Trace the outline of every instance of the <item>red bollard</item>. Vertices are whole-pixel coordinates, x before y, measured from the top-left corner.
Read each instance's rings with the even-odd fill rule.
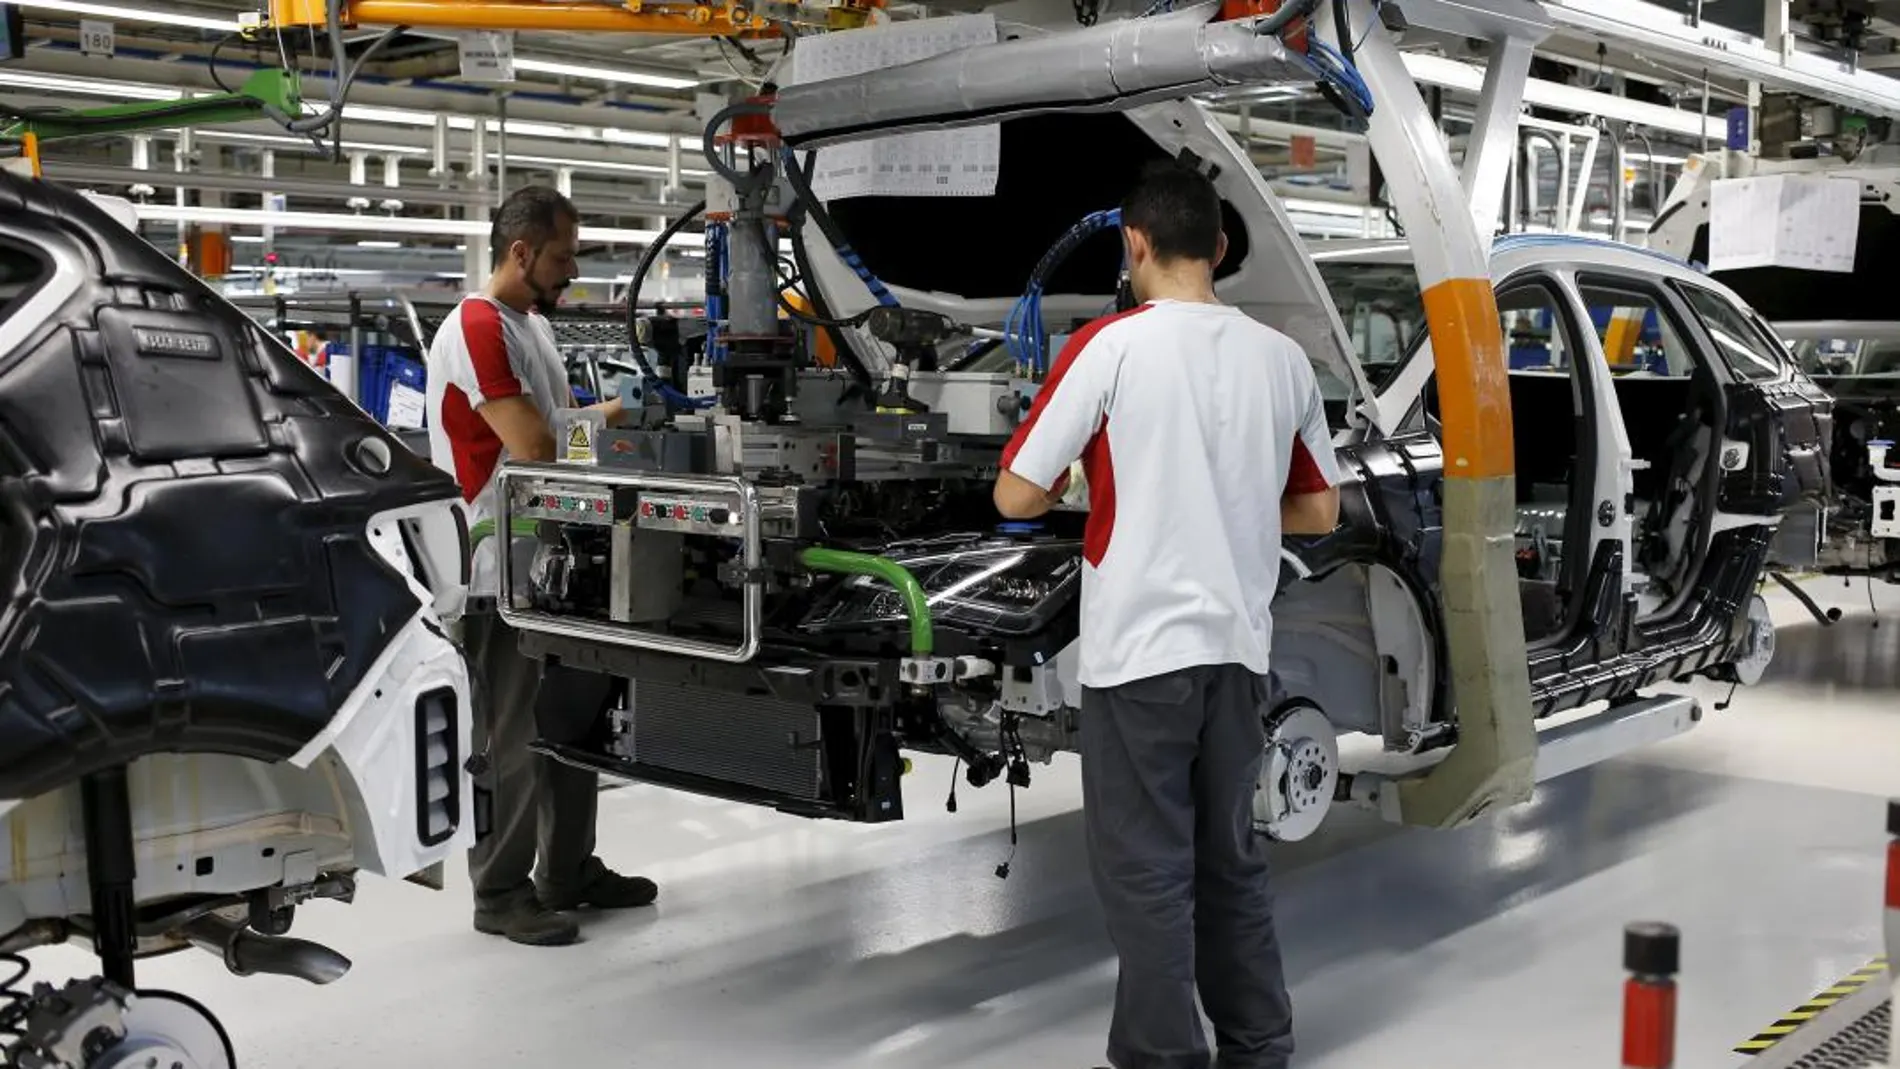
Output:
[[[1890,799],[1888,804],[1887,829],[1891,839],[1888,847],[1885,891],[1884,930],[1885,951],[1889,978],[1894,982],[1894,1005],[1900,1005],[1900,799]],[[1889,1066],[1900,1067],[1900,1025],[1891,1026]]]
[[[1673,1069],[1676,1027],[1676,974],[1679,968],[1679,931],[1674,926],[1660,923],[1637,923],[1625,927],[1624,966],[1628,974],[1624,995],[1623,1068],[1628,1069]]]
[[[1888,804],[1887,827],[1891,840],[1888,847],[1885,895],[1885,941],[1890,973],[1900,973],[1900,799],[1890,799]]]

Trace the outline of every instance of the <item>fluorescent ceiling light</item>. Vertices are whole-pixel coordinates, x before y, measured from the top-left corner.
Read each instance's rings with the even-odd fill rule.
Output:
[[[598,137],[598,129],[547,123],[508,120],[506,124],[506,132],[511,136],[557,139],[569,138],[578,139],[590,139],[590,135]],[[503,125],[500,121],[490,120],[486,125],[489,133],[501,132]]]
[[[228,240],[233,243],[252,244],[262,244],[265,240],[263,236],[259,235],[229,235]]]
[[[663,133],[612,128],[605,128],[600,131],[601,139],[610,142],[648,147],[669,148],[673,141],[673,135]]]
[[[233,265],[226,275],[268,274],[281,277],[328,276],[378,276],[393,273],[379,269],[281,266],[275,265]]]
[[[516,56],[514,60],[515,70],[566,76],[600,81],[672,89],[690,88],[698,84],[698,79],[628,70],[604,68]]]
[[[146,221],[216,224],[337,232],[389,233],[446,236],[463,236],[488,232],[488,224],[480,221],[414,217],[395,217],[377,214],[320,213],[155,204],[140,204],[135,206],[139,220]]]
[[[1345,203],[1295,198],[1283,198],[1282,203],[1287,211],[1329,216],[1355,218],[1364,218],[1368,211],[1367,207]]]
[[[560,140],[603,141],[646,147],[669,148],[672,142],[672,135],[659,132],[579,126],[539,122],[508,120],[506,124],[508,135]],[[451,128],[473,130],[473,120],[456,116],[450,120]],[[488,133],[495,134],[501,132],[502,122],[490,119],[484,124]],[[433,125],[433,115],[428,117],[429,125]]]
[[[230,33],[240,31],[243,27],[235,21],[191,15],[159,9],[140,9],[72,0],[13,0],[19,7],[89,16],[129,22],[172,26]]]
[[[646,147],[669,148],[672,142],[672,135],[658,132],[581,126],[516,120],[506,122],[507,134],[514,136],[563,140],[602,141]],[[358,106],[345,104],[344,120],[433,128],[436,122],[435,113],[395,108]],[[462,131],[473,131],[476,119],[465,116],[451,116],[448,120],[449,128]],[[502,129],[502,121],[488,118],[483,124],[487,133],[498,134]],[[305,113],[313,115],[327,109],[327,105],[305,102]]]
[[[434,116],[426,112],[389,108],[358,106],[346,102],[343,111],[343,120],[425,127],[432,127],[436,124]],[[327,111],[329,105],[306,100],[304,104],[304,114],[317,115]],[[464,120],[463,129],[472,128],[472,122]]]
[[[570,168],[576,171],[664,175],[669,174],[668,167],[654,164],[584,161],[534,155],[524,155],[511,152],[506,156],[508,164],[536,164],[560,168]],[[683,178],[706,177],[710,171],[683,168],[680,173]],[[502,158],[498,152],[490,152],[490,158],[498,161]]]
[[[372,249],[400,249],[403,245],[399,241],[376,239],[366,239],[356,242],[357,247]]]
[[[308,149],[316,149],[310,140],[288,135],[274,135],[212,130],[194,130],[194,136],[201,140],[287,146]],[[428,156],[431,150],[422,147],[382,143],[354,141],[343,141],[340,147],[345,151],[371,152],[389,155]]]
[[[0,69],[0,87],[138,100],[180,100],[189,95],[179,90],[154,84],[66,77]],[[667,149],[673,135],[657,132],[509,120],[507,134],[526,138],[602,142]],[[346,104],[343,114],[345,121],[432,128],[437,123],[434,112]],[[476,119],[466,116],[449,116],[448,125],[454,130],[473,131]],[[411,146],[388,146],[369,150],[425,154],[429,150]],[[316,115],[326,111],[329,105],[307,100],[302,104],[305,115]],[[501,121],[488,119],[483,122],[488,133],[500,133]]]
[[[140,100],[178,100],[182,95],[178,90],[156,86],[98,80],[57,77],[18,71],[0,70],[0,86],[50,92],[61,92]]]
[[[373,214],[321,213],[156,204],[139,204],[134,206],[140,221],[177,222],[343,233],[371,233],[461,237],[488,235],[490,224],[484,221]],[[650,245],[659,235],[659,231],[581,226],[580,237],[582,241],[615,244]],[[668,244],[688,248],[703,244],[702,235],[676,235]]]

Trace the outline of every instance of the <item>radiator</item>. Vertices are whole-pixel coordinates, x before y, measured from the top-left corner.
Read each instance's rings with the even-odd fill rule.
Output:
[[[1786,512],[1777,529],[1771,549],[1771,559],[1777,567],[1790,570],[1800,570],[1815,567],[1818,563],[1825,513],[1816,506],[1804,504]]]
[[[824,765],[819,714],[813,707],[765,696],[749,696],[695,687],[638,681],[632,684],[632,710],[617,717],[623,727],[611,747],[619,756],[639,764],[775,792],[799,799],[816,801],[822,796]]]

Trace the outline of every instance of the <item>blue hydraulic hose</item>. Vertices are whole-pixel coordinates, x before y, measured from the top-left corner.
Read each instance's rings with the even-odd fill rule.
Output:
[[[804,202],[808,218],[815,223],[836,255],[861,281],[876,302],[883,307],[900,307],[900,302],[870,270],[832,221],[810,187],[808,178],[794,151],[788,148],[782,151],[781,165],[797,196]]]
[[[1047,334],[1042,320],[1041,303],[1044,286],[1056,269],[1085,239],[1109,227],[1121,225],[1119,208],[1088,214],[1052,245],[1035,267],[1025,292],[1013,307],[1004,324],[1005,341],[1018,366],[1034,370],[1039,377],[1048,371]]]

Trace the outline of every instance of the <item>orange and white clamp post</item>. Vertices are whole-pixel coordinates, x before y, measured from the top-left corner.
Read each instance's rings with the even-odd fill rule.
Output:
[[[1671,925],[1659,923],[1636,923],[1625,927],[1624,966],[1629,975],[1625,981],[1622,1066],[1626,1069],[1673,1069],[1676,1043],[1677,993],[1675,977],[1679,969],[1679,930]]]
[[[37,178],[42,177],[38,138],[36,134],[29,131],[23,137],[19,153],[14,156],[0,159],[0,170],[18,174],[22,177]]]

